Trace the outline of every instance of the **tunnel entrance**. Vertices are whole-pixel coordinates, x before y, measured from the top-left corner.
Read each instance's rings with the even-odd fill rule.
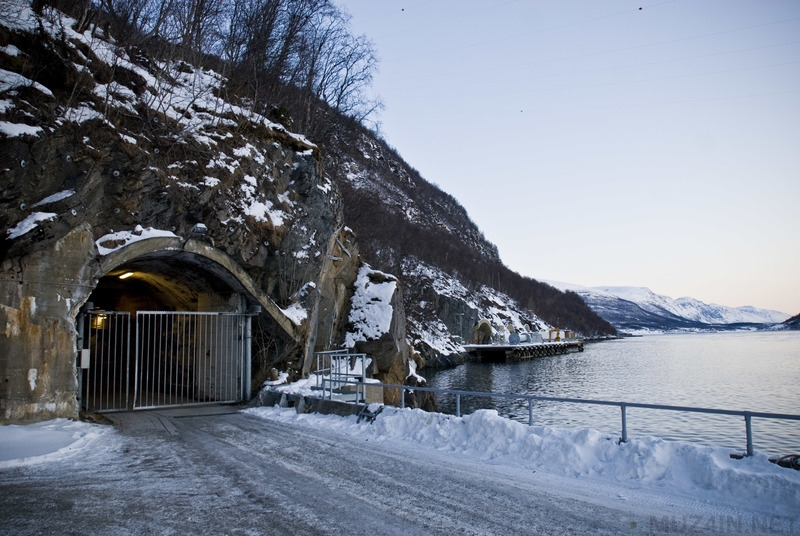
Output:
[[[101,278],[77,320],[79,335],[79,388],[81,409],[93,412],[120,411],[192,404],[238,402],[250,397],[251,319],[255,309],[247,309],[253,300],[231,274],[207,258],[186,252],[162,251],[143,255],[114,268]]]

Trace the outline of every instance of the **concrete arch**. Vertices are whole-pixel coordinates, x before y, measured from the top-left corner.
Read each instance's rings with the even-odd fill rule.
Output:
[[[202,241],[191,239],[186,240],[179,237],[153,237],[136,241],[120,248],[100,258],[98,278],[111,275],[121,267],[137,262],[158,261],[166,264],[172,261],[193,265],[218,278],[237,292],[244,294],[260,305],[267,314],[296,342],[299,338],[297,328],[293,321],[287,317],[277,304],[257,286],[250,276],[226,253]]]
[[[85,315],[111,313],[123,315],[132,311],[165,310],[172,312],[216,312],[242,314],[248,305],[261,304],[261,320],[269,319],[269,332],[285,340],[287,348],[302,349],[304,360],[314,348],[315,310],[309,311],[308,324],[296,325],[259,286],[246,270],[224,252],[203,241],[176,237],[151,237],[128,243],[106,254],[98,255],[97,240],[87,223],[74,227],[64,236],[25,255],[3,261],[4,277],[0,278],[0,324],[6,327],[0,339],[0,368],[4,373],[5,382],[0,390],[0,424],[32,422],[61,417],[77,419],[80,413],[84,364],[97,363],[97,354],[90,354],[84,362],[83,349],[90,349],[91,334],[84,340],[80,330],[94,327]],[[181,296],[162,296],[162,291],[173,282]],[[118,276],[127,271],[142,269],[140,273],[122,281]],[[128,300],[125,308],[115,307],[120,299]],[[98,307],[85,307],[90,300]],[[106,385],[117,379],[109,377]]]

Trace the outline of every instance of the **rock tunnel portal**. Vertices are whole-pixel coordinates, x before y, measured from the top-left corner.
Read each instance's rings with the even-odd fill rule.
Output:
[[[250,397],[251,365],[251,318],[260,311],[259,299],[248,292],[249,281],[243,281],[219,262],[200,253],[169,248],[152,250],[133,256],[122,252],[114,258],[104,259],[106,269],[77,319],[79,338],[79,396],[81,409],[93,412],[118,411],[180,405],[242,401]]]

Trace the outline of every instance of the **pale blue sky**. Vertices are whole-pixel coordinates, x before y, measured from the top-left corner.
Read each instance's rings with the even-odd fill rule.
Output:
[[[353,32],[371,37],[381,61],[373,90],[387,105],[380,118],[382,136],[423,176],[457,198],[511,268],[530,277],[581,284],[645,286],[673,298],[688,296],[728,306],[751,305],[797,315],[800,308],[800,1],[717,1],[692,0],[650,1],[337,0],[352,16]]]

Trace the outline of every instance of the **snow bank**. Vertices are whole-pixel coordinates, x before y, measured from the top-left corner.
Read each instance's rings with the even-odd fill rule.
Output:
[[[612,482],[639,489],[650,489],[671,495],[689,496],[702,501],[716,502],[785,515],[794,514],[800,501],[800,472],[778,467],[761,454],[740,460],[730,459],[730,450],[650,437],[631,438],[626,444],[592,429],[572,429],[527,425],[500,417],[495,410],[481,410],[461,418],[437,413],[387,407],[372,425],[357,424],[355,417],[296,413],[295,409],[275,408],[250,408],[244,412],[263,418],[333,430],[358,438],[381,442],[405,442],[417,450],[431,450],[481,460],[487,467],[498,465],[580,479],[584,482]]]
[[[14,425],[0,426],[0,468],[5,468],[59,460],[78,452],[87,447],[99,437],[110,431],[109,427],[80,422],[71,421],[67,419],[56,419],[49,421],[28,425]]]
[[[423,457],[450,456],[473,461],[486,472],[501,468],[510,472],[557,476],[573,482],[582,489],[653,492],[660,498],[690,499],[693,503],[714,504],[783,516],[795,516],[800,499],[800,472],[774,465],[762,454],[740,460],[730,459],[729,450],[649,437],[633,438],[621,445],[615,438],[590,429],[570,429],[528,425],[502,418],[493,410],[481,410],[460,418],[437,413],[387,407],[372,424],[357,423],[357,417],[297,413],[294,408],[246,408],[245,413],[261,418],[348,436],[354,441],[368,441],[372,444],[388,443]],[[93,446],[100,436],[115,434],[114,428],[61,419],[36,424],[0,426],[0,468],[63,460]]]

